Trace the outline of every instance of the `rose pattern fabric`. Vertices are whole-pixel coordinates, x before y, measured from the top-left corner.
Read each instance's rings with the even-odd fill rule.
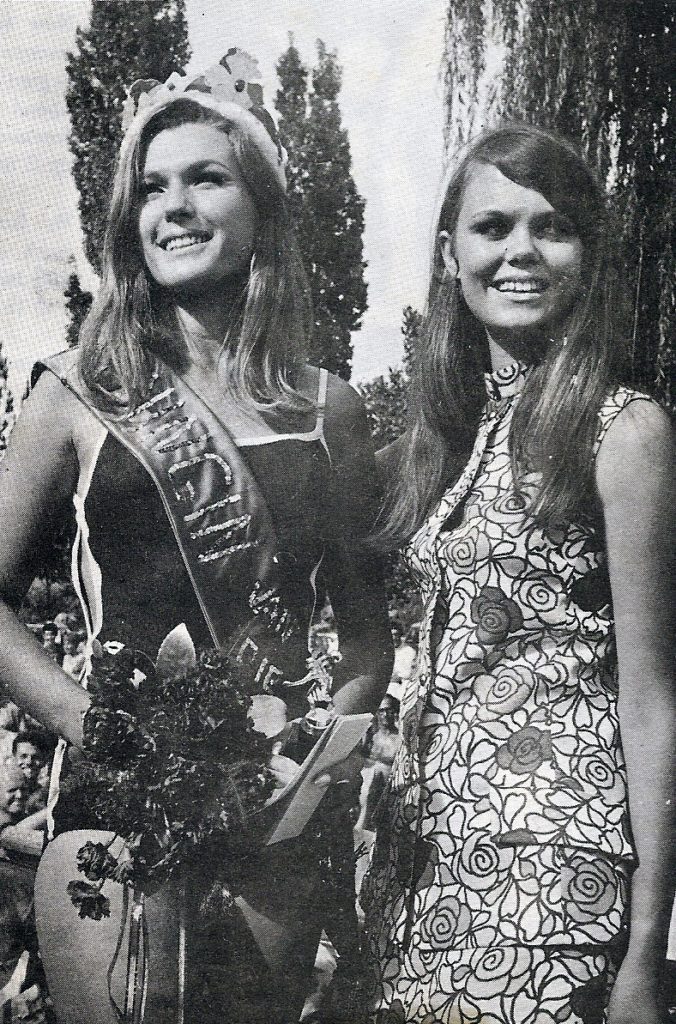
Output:
[[[361,893],[373,970],[373,1022],[441,1024],[600,1021],[596,992],[607,994],[612,965],[603,950],[623,933],[633,852],[627,817],[626,774],[619,736],[614,628],[605,553],[597,518],[590,513],[565,526],[545,530],[528,513],[528,498],[538,481],[532,473],[514,487],[508,441],[512,411],[529,370],[518,363],[487,377],[488,399],[472,455],[464,472],[404,552],[425,602],[417,672],[402,698],[403,739],[384,798],[372,862]],[[597,447],[619,410],[642,395],[620,387],[600,411]],[[411,867],[419,858],[424,843],[424,866]]]

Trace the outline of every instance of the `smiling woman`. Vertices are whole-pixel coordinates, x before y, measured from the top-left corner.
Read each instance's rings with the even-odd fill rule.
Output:
[[[572,145],[544,130],[512,124],[479,137],[451,177],[440,214],[427,321],[420,341],[409,428],[382,459],[391,472],[389,513],[378,538],[386,548],[399,543],[422,593],[424,609],[416,674],[401,697],[403,739],[384,800],[372,863],[363,891],[372,967],[372,1010],[374,1023],[521,1024],[550,1020],[563,1024],[658,1024],[659,971],[664,959],[673,880],[671,763],[676,738],[672,668],[674,545],[673,441],[667,416],[646,397],[620,385],[622,326],[611,230],[603,191]]]
[[[256,205],[238,167],[233,146],[226,135],[213,124],[181,124],[172,129],[168,128],[152,139],[145,154],[142,205],[139,217],[139,233],[146,266],[156,283],[167,289],[203,292],[222,289],[227,281],[247,269],[253,252],[259,221]]]
[[[511,346],[537,343],[550,324],[553,329],[567,316],[579,293],[581,282],[582,242],[573,223],[563,214],[558,212],[541,193],[511,180],[492,164],[475,167],[472,181],[461,207],[453,237],[446,230],[440,232],[440,246],[445,266],[459,281],[465,302],[473,315],[487,329],[489,345],[499,361],[509,362]]]
[[[81,333],[79,352],[67,352],[36,367],[35,382],[4,459],[0,491],[0,675],[20,704],[64,739],[79,750],[97,731],[88,693],[48,658],[13,615],[29,584],[41,546],[67,521],[74,520],[73,580],[87,627],[84,682],[102,647],[155,654],[166,636],[184,623],[196,644],[224,652],[238,664],[249,694],[272,696],[285,709],[267,772],[282,785],[295,765],[278,752],[317,702],[340,714],[375,710],[389,676],[391,645],[379,561],[363,542],[376,513],[375,466],[363,408],[351,387],[305,361],[312,312],[287,208],[283,153],[262,99],[255,60],[231,49],[218,65],[195,77],[136,83],[130,91],[107,228],[101,288]],[[119,920],[83,922],[44,873],[68,856],[71,879],[88,808],[60,793],[58,769],[50,786],[56,835],[39,871],[45,895],[42,952],[60,1024],[110,1024],[120,1019],[115,962],[123,950],[130,998],[123,1019],[206,1024],[286,1024],[300,1016],[325,915],[326,891],[335,865],[334,818],[352,833],[331,789],[306,836],[263,849],[249,857],[236,904],[226,915],[222,894],[210,903],[215,878],[208,857],[148,902],[133,892],[133,925],[146,934],[146,968],[136,971],[138,947],[126,939],[126,909]],[[336,616],[342,659],[333,674],[310,650],[310,625],[328,597]],[[199,769],[206,784],[211,772],[207,747]],[[358,772],[358,764],[338,767],[341,780]],[[203,809],[206,823],[217,814],[210,804]]]

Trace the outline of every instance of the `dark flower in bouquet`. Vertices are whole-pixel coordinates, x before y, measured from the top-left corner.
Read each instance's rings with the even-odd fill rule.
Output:
[[[273,790],[273,780],[268,768],[271,742],[255,725],[252,699],[240,664],[217,650],[206,650],[197,655],[184,626],[173,631],[164,641],[155,664],[142,653],[124,650],[95,659],[89,685],[92,702],[83,722],[84,756],[63,785],[73,806],[87,807],[89,825],[111,831],[124,841],[120,853],[120,844],[86,843],[78,853],[78,867],[86,879],[69,882],[68,891],[81,916],[98,919],[109,914],[109,902],[101,890],[106,881],[128,884],[146,893],[154,891],[180,869],[191,870],[206,856],[219,867],[214,886],[226,893],[236,886],[239,871],[258,844],[256,818]]]

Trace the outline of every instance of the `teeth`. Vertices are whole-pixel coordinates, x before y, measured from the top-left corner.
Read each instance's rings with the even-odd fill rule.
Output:
[[[545,286],[544,282],[535,280],[519,281],[504,281],[495,285],[496,289],[501,292],[523,292],[521,293],[538,292],[544,290]]]
[[[201,243],[208,240],[208,236],[202,235],[186,235],[174,238],[167,241],[164,246],[165,250],[171,251],[188,247],[192,245]]]

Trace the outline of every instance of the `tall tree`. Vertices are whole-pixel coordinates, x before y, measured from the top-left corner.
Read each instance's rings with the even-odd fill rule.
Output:
[[[671,0],[635,0],[631,3],[608,0],[495,0],[447,0],[445,75],[447,144],[451,157],[480,123],[490,123],[504,116],[552,127],[581,142],[588,159],[610,187],[622,230],[626,263],[627,290],[632,300],[632,365],[635,384],[654,391],[669,404],[674,403],[676,292],[673,232],[676,215],[676,198],[669,181],[676,158],[676,119],[673,112],[673,86],[670,57],[676,25],[676,8]]]
[[[291,36],[289,47],[279,60],[277,69],[280,85],[275,104],[280,117],[279,128],[281,139],[289,155],[289,200],[296,222],[301,251],[309,277],[314,308],[315,330],[310,358],[346,379],[350,378],[352,350],[351,334],[360,328],[363,314],[367,307],[367,291],[364,275],[366,265],[363,259],[364,201],[358,192],[351,171],[351,155],[347,131],[343,128],[338,98],[343,77],[335,51],[329,51],[320,39],[317,43],[317,62],[311,73],[311,88],[308,92],[308,70],[303,66]]]
[[[78,343],[80,329],[92,303],[92,294],[81,287],[80,281],[73,260],[70,264],[72,268],[64,294],[66,301],[66,310],[68,317],[68,322],[66,334],[66,340],[69,348],[75,347]]]
[[[182,70],[190,56],[184,0],[143,0],[139,2],[119,2],[115,0],[92,0],[89,28],[77,30],[75,51],[67,54],[68,87],[66,97],[72,128],[69,142],[73,158],[73,173],[79,193],[79,207],[87,257],[98,274],[101,268],[100,257],[114,165],[121,138],[121,115],[127,87],[137,78],[155,78],[163,82],[172,72]]]
[[[8,380],[8,364],[0,345],[0,459],[6,449],[8,440],[15,421],[14,403]]]

